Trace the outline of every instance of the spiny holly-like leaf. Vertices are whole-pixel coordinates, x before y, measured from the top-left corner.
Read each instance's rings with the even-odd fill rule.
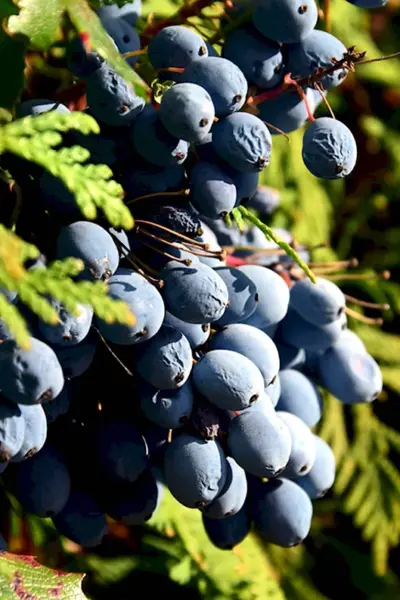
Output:
[[[53,570],[39,564],[33,557],[16,555],[6,552],[0,552],[0,599],[5,600],[50,600],[56,598],[60,600],[87,600],[81,588],[83,575],[74,573],[67,573],[57,570]]]
[[[89,6],[85,0],[63,0],[65,7],[72,22],[80,35],[84,34],[88,36],[88,42],[91,48],[95,50],[123,77],[134,86],[136,93],[142,97],[147,98],[147,94],[148,86],[121,56],[105,31],[98,16]]]
[[[35,117],[30,116],[15,121],[0,128],[0,153],[8,151],[42,166],[55,176],[61,179],[68,189],[74,194],[77,204],[84,216],[88,219],[96,218],[97,208],[101,208],[107,218],[114,227],[133,228],[133,219],[131,213],[122,200],[124,193],[122,188],[112,177],[112,170],[107,165],[80,164],[89,158],[90,154],[87,150],[79,146],[68,148],[52,149],[63,141],[59,132],[76,129],[84,134],[99,133],[99,126],[93,118],[81,112],[74,112],[67,114],[61,114],[54,111],[49,112]]]
[[[204,598],[221,598],[233,600],[239,597],[243,600],[284,600],[283,594],[276,580],[265,553],[255,537],[251,534],[232,551],[227,552],[219,549],[212,545],[207,536],[203,526],[200,512],[189,509],[178,503],[166,489],[160,509],[149,522],[150,526],[167,535],[170,539],[171,545],[178,544],[180,551],[174,552],[175,559],[168,562],[170,577],[183,585],[195,580]]]
[[[8,23],[8,28],[11,33],[16,34],[22,34],[28,38],[30,45],[41,50],[45,50],[58,39],[60,38],[61,32],[60,28],[61,20],[64,10],[63,0],[19,0],[18,4],[20,11],[18,15],[11,16]]]
[[[0,106],[4,108],[12,108],[14,105],[23,87],[24,81],[24,70],[25,66],[24,55],[26,47],[25,42],[21,40],[12,38],[5,33],[4,30],[0,29],[0,57],[2,84],[0,87]]]

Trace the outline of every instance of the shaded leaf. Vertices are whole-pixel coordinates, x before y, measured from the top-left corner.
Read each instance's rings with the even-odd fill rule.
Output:
[[[2,81],[8,83],[0,86],[0,107],[11,109],[17,101],[24,84],[24,70],[25,66],[24,55],[26,47],[24,41],[10,37],[2,30],[0,30],[0,58]]]
[[[147,92],[148,86],[121,56],[109,36],[105,31],[98,16],[90,7],[85,0],[63,0],[65,7],[72,22],[79,34],[88,34],[90,47],[95,50],[127,81],[133,85],[137,94],[147,99]]]

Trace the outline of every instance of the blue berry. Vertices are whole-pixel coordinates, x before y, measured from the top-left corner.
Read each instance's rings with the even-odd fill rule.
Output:
[[[209,504],[202,509],[204,515],[212,519],[223,519],[236,514],[241,510],[245,503],[247,494],[247,481],[245,472],[236,462],[232,457],[227,457],[227,474],[224,487],[219,495]]]
[[[289,430],[292,442],[291,447],[290,457],[282,476],[290,478],[299,477],[305,475],[310,471],[315,460],[316,452],[316,446],[314,437],[308,426],[299,418],[295,415],[288,412],[277,410],[276,416],[282,420]]]
[[[253,24],[265,37],[278,42],[289,43],[294,43],[306,37],[313,29],[317,23],[318,15],[318,9],[315,0],[258,0],[253,12]]]
[[[142,386],[140,393],[140,403],[142,411],[148,419],[161,427],[169,429],[176,429],[182,427],[189,418],[193,409],[194,397],[193,389],[190,381],[186,381],[179,389],[161,391],[151,386]]]
[[[185,68],[197,59],[205,59],[208,55],[208,51],[205,43],[201,37],[193,31],[183,26],[178,25],[165,27],[154,36],[149,45],[148,51],[150,62],[155,69],[161,69],[171,67]],[[178,73],[167,73],[168,77],[177,81],[182,79]]]
[[[163,496],[164,487],[154,475],[152,470],[144,472],[134,484],[125,485],[112,490],[110,501],[107,505],[107,513],[114,519],[130,526],[135,525],[142,525],[149,520],[159,507]]]
[[[252,280],[257,289],[258,301],[255,312],[245,323],[252,324],[252,318],[257,320],[257,327],[263,329],[279,322],[283,320],[287,313],[289,304],[289,289],[283,278],[273,271],[264,267],[257,265],[245,265],[238,268],[251,280]]]
[[[368,403],[373,401],[378,397],[382,390],[382,375],[379,367],[374,358],[365,352],[361,352],[352,348],[345,344],[337,344],[325,352],[319,359],[319,367],[318,371],[322,384],[327,388],[329,392],[335,396],[345,404]]]
[[[253,362],[259,369],[264,379],[264,386],[266,387],[273,382],[278,373],[280,364],[278,351],[273,341],[262,331],[254,327],[244,324],[233,324],[225,327],[211,338],[210,349],[215,350],[220,349],[233,351],[243,355]]]
[[[179,331],[169,326],[163,325],[154,337],[140,346],[135,359],[135,364],[138,372],[148,383],[161,390],[175,389],[182,386],[187,380],[190,374],[192,366],[192,353],[190,345],[185,336]]]
[[[165,482],[173,495],[179,502],[190,508],[200,508],[210,503],[220,494],[224,487],[227,474],[227,463],[222,449],[218,442],[211,440],[205,440],[185,433],[175,438],[169,445],[165,454],[164,467]]]
[[[63,228],[62,228],[57,239],[57,246],[56,250],[57,258],[61,259],[71,257],[81,259],[84,263],[84,270],[79,273],[78,279],[93,280],[108,280],[118,267],[119,261],[119,255],[118,250],[113,240],[108,232],[100,226],[94,223],[87,221],[77,221]]]
[[[259,118],[251,114],[243,112],[239,112],[228,116],[216,124],[213,129],[213,134],[212,141],[218,155],[232,167],[241,172],[259,172],[269,165],[272,147],[272,143],[271,136],[267,127]]]
[[[321,395],[316,386],[309,378],[299,371],[292,369],[287,369],[280,372],[281,392],[277,406],[277,410],[287,412],[297,416],[310,428],[315,426],[319,421],[322,415],[323,404]]]
[[[53,348],[62,368],[64,377],[68,379],[78,377],[88,370],[94,359],[98,343],[98,336],[92,331],[81,343],[75,346],[61,347]],[[58,399],[61,394],[56,398]]]
[[[317,119],[310,124],[305,133],[303,139],[303,144],[302,155],[304,163],[310,172],[317,177],[330,180],[334,179],[343,178],[352,172],[355,166],[357,158],[357,146],[353,135],[349,128],[338,120],[328,117],[323,117]]]
[[[281,370],[297,369],[296,368],[300,369],[304,366],[306,359],[306,351],[302,348],[295,348],[280,341],[276,343],[278,351],[280,360]]]
[[[163,300],[156,287],[151,284],[140,274],[128,269],[120,268],[108,282],[109,292],[110,297],[127,303],[136,319],[134,325],[125,325],[117,323],[108,323],[100,319],[95,320],[101,333],[107,340],[117,344],[128,345],[144,342],[154,336],[160,328],[164,318],[165,310]]]
[[[12,458],[12,462],[19,462],[25,459],[30,458],[40,451],[45,443],[47,436],[47,423],[45,411],[41,405],[20,405],[20,409],[22,418],[25,422],[24,437],[22,444],[18,451]]]
[[[263,185],[259,185],[255,193],[250,199],[247,203],[248,208],[252,208],[258,212],[263,215],[272,215],[276,211],[279,206],[280,202],[280,195],[279,191],[274,188]]]
[[[137,153],[149,162],[161,167],[168,167],[182,164],[186,160],[188,152],[188,142],[180,139],[170,134],[164,126],[158,114],[151,105],[147,105],[145,109],[136,121],[133,128],[132,137],[133,144]]]
[[[35,338],[30,338],[31,345],[29,349],[25,350],[21,348],[12,340],[6,340],[0,344],[0,388],[3,394],[13,402],[21,404],[34,404],[51,400],[57,397],[64,385],[64,379],[62,369],[55,353],[48,345]]]
[[[79,545],[90,548],[99,545],[104,536],[108,530],[105,514],[95,500],[87,493],[73,488],[67,502],[61,511],[53,518],[53,522],[60,534],[67,537]]]
[[[304,319],[294,310],[290,309],[280,325],[278,337],[283,340],[286,344],[313,352],[326,350],[331,346],[337,342],[342,332],[346,327],[345,315],[333,322],[325,325],[319,326],[315,325]]]
[[[0,465],[7,463],[18,453],[24,441],[25,429],[25,421],[23,417],[19,406],[11,403],[4,397],[0,395]]]
[[[87,86],[86,90],[87,100],[90,111],[96,119],[108,125],[118,127],[127,126],[133,122],[140,114],[144,110],[145,103],[143,99],[135,94],[133,88],[117,73],[112,68],[108,63],[104,63],[87,79]]]
[[[53,100],[49,100],[45,99],[36,98],[34,99],[27,100],[16,106],[16,118],[22,118],[28,116],[36,116],[50,111],[54,111],[60,114],[69,114],[70,110],[64,105]]]
[[[134,27],[125,20],[120,18],[103,18],[102,23],[104,28],[114,41],[120,53],[123,54],[140,50],[140,38]],[[129,65],[133,67],[137,61],[138,56],[131,56],[126,59]]]
[[[277,135],[280,133],[273,127],[277,128],[285,133],[289,133],[298,129],[305,125],[309,118],[305,102],[299,96],[296,92],[288,92],[279,95],[274,98],[266,100],[258,106],[260,119],[266,122],[272,135]],[[312,113],[314,112],[321,101],[321,97],[318,91],[307,87],[306,96]]]
[[[198,142],[209,133],[214,122],[215,110],[210,95],[201,86],[191,83],[178,83],[170,88],[163,94],[159,112],[160,120],[171,135],[189,142]]]
[[[216,321],[219,326],[232,324],[241,322],[248,318],[256,309],[258,301],[258,294],[256,286],[253,282],[244,272],[237,268],[227,266],[215,267],[215,272],[220,276],[227,286],[229,298],[229,302],[223,315]]]
[[[294,283],[290,291],[290,307],[300,314],[302,318],[315,325],[320,326],[329,324],[340,318],[345,308],[346,301],[343,293],[335,283],[323,278],[317,278],[316,284],[312,282],[309,278],[305,278]]]
[[[211,328],[209,324],[198,324],[188,323],[176,317],[170,313],[166,312],[163,324],[173,328],[180,332],[185,336],[193,350],[205,344],[210,335]]]
[[[69,471],[62,457],[56,449],[47,443],[33,458],[15,465],[15,484],[13,484],[13,491],[24,509],[41,517],[53,517],[63,509],[69,499],[71,488],[71,483]]]
[[[223,48],[223,56],[237,65],[242,71],[248,80],[263,89],[275,88],[282,80],[284,71],[283,58],[280,45],[263,37],[258,31],[251,27],[244,27],[237,29],[228,35]]]
[[[227,215],[236,206],[237,200],[237,194],[236,187],[233,181],[218,165],[205,162],[200,162],[195,165],[190,174],[191,196],[194,206],[198,209],[201,214],[212,219],[219,219]]]
[[[294,482],[283,478],[279,478],[266,483],[259,481],[252,482],[251,493],[251,510],[256,529],[263,539],[268,542],[283,547],[290,547],[300,544],[307,536],[310,529],[313,510],[309,496]]]
[[[257,477],[275,477],[284,470],[289,460],[291,451],[291,436],[289,430],[282,420],[273,415],[268,416],[261,411],[251,409],[244,411],[231,421],[228,430],[228,445],[229,453],[245,471]]]
[[[62,347],[69,346],[73,346],[79,344],[87,335],[91,326],[93,314],[93,310],[91,306],[78,304],[79,315],[75,315],[67,311],[63,305],[58,300],[49,300],[58,313],[59,323],[55,325],[48,324],[39,320],[39,330],[42,338],[49,344]]]
[[[300,78],[312,75],[319,69],[325,69],[332,66],[332,59],[340,61],[347,52],[346,46],[338,39],[326,31],[318,30],[314,30],[298,43],[288,45],[287,50],[287,69],[291,74],[293,78]],[[325,90],[338,86],[346,77],[348,71],[343,68],[323,77],[319,82]]]
[[[212,403],[222,409],[229,410],[240,410],[249,406],[259,398],[264,389],[264,381],[260,371],[248,358],[236,352],[229,350],[218,349],[208,352],[193,366],[193,381],[198,391]]]
[[[219,319],[225,311],[229,299],[227,286],[220,276],[211,268],[204,264],[200,263],[187,267],[176,261],[170,261],[161,272],[160,276],[164,283],[162,290],[167,309],[170,313],[189,323],[201,324],[213,322]]]
[[[184,81],[196,84],[204,88],[210,95],[215,108],[215,113],[217,117],[223,117],[239,110],[245,103],[248,88],[246,78],[238,67],[233,63],[226,59],[218,57],[207,57],[200,60],[193,61],[185,70],[183,77]]]
[[[148,449],[145,440],[137,427],[133,424],[120,421],[114,421],[98,427],[94,434],[94,443],[97,457],[100,468],[109,476],[119,481],[134,482],[145,469],[148,465]]]
[[[310,472],[303,477],[300,477],[294,481],[308,494],[310,498],[315,499],[323,497],[332,486],[335,478],[336,463],[334,455],[329,445],[321,438],[315,435],[316,451],[316,458]]]
[[[245,539],[250,532],[251,528],[251,519],[246,505],[244,505],[241,510],[237,513],[224,519],[213,519],[204,514],[202,518],[204,527],[208,537],[214,546],[222,550],[231,550]]]

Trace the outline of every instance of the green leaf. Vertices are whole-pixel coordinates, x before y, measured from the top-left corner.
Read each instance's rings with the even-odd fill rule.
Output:
[[[11,33],[24,35],[29,39],[30,45],[40,50],[47,50],[55,41],[61,37],[61,21],[64,10],[63,0],[20,0],[19,3],[20,10],[19,15],[11,16],[8,23],[8,28]]]
[[[169,576],[179,583],[196,582],[204,597],[209,599],[224,598],[224,600],[235,600],[239,597],[243,600],[284,600],[284,596],[275,578],[275,574],[262,547],[253,533],[231,551],[223,551],[211,544],[205,532],[200,511],[186,508],[177,502],[166,489],[165,495],[160,508],[149,522],[149,526],[156,529],[170,538],[172,544],[179,545],[181,549],[176,560],[168,560]]]
[[[57,570],[53,570],[39,564],[33,557],[16,555],[5,552],[0,554],[0,596],[2,600],[20,600],[24,598],[35,598],[42,600],[50,600],[56,598],[60,600],[86,600],[87,597],[83,594],[81,586],[83,575],[72,573],[65,573]]]
[[[122,57],[108,35],[105,31],[98,16],[90,7],[85,0],[63,0],[64,5],[73,24],[79,34],[88,34],[90,47],[97,51],[124,79],[133,85],[137,94],[147,99],[147,94],[148,86],[128,64]]]
[[[24,55],[26,46],[24,41],[10,37],[0,28],[0,60],[2,81],[7,83],[0,86],[0,107],[11,109],[17,101],[24,84],[24,70],[25,66]]]
[[[19,10],[16,4],[11,0],[0,0],[0,18],[9,17],[9,16],[18,14]]]

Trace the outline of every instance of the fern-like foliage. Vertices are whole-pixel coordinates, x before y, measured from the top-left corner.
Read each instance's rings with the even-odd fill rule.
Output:
[[[90,157],[89,151],[79,146],[65,147],[55,149],[62,141],[61,133],[71,129],[78,129],[82,134],[99,133],[100,129],[96,121],[88,115],[80,112],[73,112],[69,114],[61,114],[53,111],[41,115],[26,117],[7,124],[0,128],[0,154],[7,151],[41,166],[60,179],[74,195],[77,203],[84,216],[88,219],[96,218],[98,207],[102,210],[109,221],[116,227],[123,227],[129,230],[133,225],[133,219],[129,210],[122,201],[123,189],[118,183],[111,179],[112,171],[107,165],[82,164]]]
[[[391,459],[391,452],[395,451],[400,452],[400,434],[380,421],[374,414],[371,405],[360,405],[352,408],[354,435],[353,440],[349,441],[345,433],[344,408],[340,406],[340,416],[332,414],[339,404],[333,397],[327,397],[327,415],[320,433],[334,449],[338,464],[338,472],[334,487],[335,494],[339,497],[342,509],[351,516],[355,525],[360,529],[363,539],[372,543],[372,553],[375,570],[382,575],[386,572],[389,549],[398,545],[400,541],[400,474]]]
[[[256,537],[251,534],[231,552],[222,551],[214,547],[208,539],[201,522],[201,513],[182,506],[166,491],[161,507],[149,522],[150,529],[167,537],[162,538],[152,535],[145,537],[145,543],[150,547],[167,555],[166,563],[170,578],[180,584],[196,587],[202,596],[210,600],[264,600],[284,600],[284,596],[277,582],[272,568]]]
[[[47,267],[39,267],[29,270],[25,269],[24,262],[29,258],[36,258],[39,254],[39,250],[34,246],[26,243],[13,233],[0,225],[0,286],[7,290],[17,292],[19,300],[46,322],[54,324],[58,321],[57,311],[53,308],[46,297],[50,296],[62,302],[68,310],[76,314],[78,310],[78,304],[90,304],[97,315],[108,322],[133,323],[134,317],[125,303],[111,299],[107,295],[107,285],[102,282],[75,282],[72,278],[78,274],[83,268],[83,261],[71,258],[54,262]],[[0,293],[0,318],[4,321],[19,344],[24,347],[29,348],[30,338],[26,323],[16,306],[8,301],[6,297]]]

